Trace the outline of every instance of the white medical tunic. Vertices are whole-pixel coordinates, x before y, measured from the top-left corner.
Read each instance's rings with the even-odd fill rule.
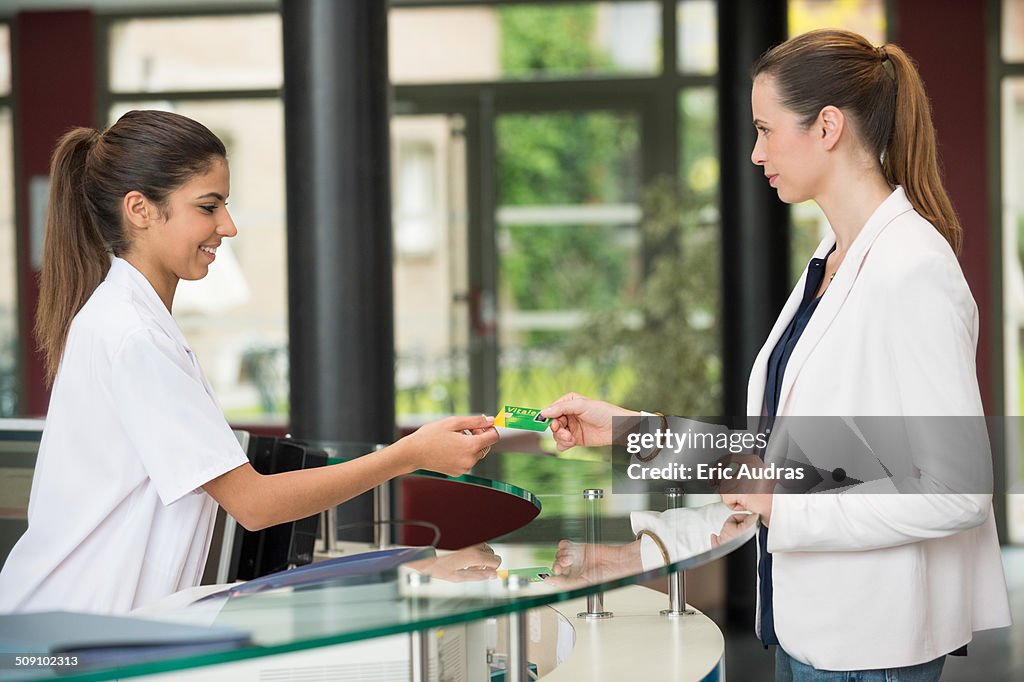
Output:
[[[28,529],[13,549],[0,575],[0,612],[60,610],[120,613],[199,583],[208,554],[217,505],[201,486],[247,461],[181,331],[145,277],[125,260],[114,258],[109,273],[72,322],[52,394],[37,460],[28,511]]]

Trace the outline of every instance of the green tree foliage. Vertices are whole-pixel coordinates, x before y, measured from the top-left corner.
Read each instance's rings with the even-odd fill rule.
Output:
[[[554,73],[561,72],[576,75],[599,69],[607,70],[611,60],[592,45],[597,19],[596,7],[588,5],[514,6],[500,8],[501,44],[500,56],[503,73],[515,77],[532,77],[535,72]]]

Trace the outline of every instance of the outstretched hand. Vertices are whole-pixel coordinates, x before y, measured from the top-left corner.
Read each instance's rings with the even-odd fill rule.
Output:
[[[585,397],[575,393],[567,393],[540,412],[541,416],[552,419],[550,426],[558,451],[564,451],[576,446],[602,446],[611,444],[613,435],[612,426],[612,417],[640,416],[640,413],[623,408],[610,403]]]
[[[412,470],[423,469],[451,476],[459,476],[466,473],[489,452],[490,448],[499,438],[497,431],[492,427],[493,418],[484,416],[452,416],[428,423],[400,441],[407,452]]]

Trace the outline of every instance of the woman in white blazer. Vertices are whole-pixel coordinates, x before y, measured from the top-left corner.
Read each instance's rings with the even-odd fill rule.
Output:
[[[227,208],[229,173],[225,146],[208,128],[183,116],[160,111],[131,111],[105,131],[76,128],[61,138],[53,157],[36,332],[53,388],[30,495],[28,526],[0,571],[0,612],[60,610],[124,613],[199,582],[206,561],[218,503],[244,527],[253,530],[309,516],[334,506],[390,478],[422,468],[458,476],[472,467],[498,438],[487,417],[452,417],[435,422],[382,450],[339,465],[263,476],[253,469],[224,418],[195,357],[170,313],[178,280],[202,279],[214,265],[218,245],[238,232]],[[472,548],[463,562],[495,569],[499,560],[486,548]]]
[[[874,48],[863,36],[826,29],[798,36],[764,53],[753,69],[752,110],[758,135],[751,157],[784,202],[816,201],[833,229],[817,248],[753,365],[748,386],[748,416],[876,416],[984,417],[976,374],[978,311],[956,258],[961,240],[961,227],[939,178],[935,137],[923,84],[910,58],[895,44]],[[1010,617],[989,490],[939,491],[934,494],[722,494],[731,508],[760,513],[758,635],[776,648],[776,680],[845,680],[837,671],[857,671],[857,680],[938,680],[947,654],[961,653],[975,631],[1009,625]],[[611,443],[611,418],[639,413],[569,393],[546,409],[559,448]],[[657,551],[638,542],[619,548],[600,548],[601,561],[659,564]],[[648,514],[644,529],[661,536],[671,557],[676,555],[669,519]],[[553,567],[556,573],[569,571],[580,553],[564,544]]]

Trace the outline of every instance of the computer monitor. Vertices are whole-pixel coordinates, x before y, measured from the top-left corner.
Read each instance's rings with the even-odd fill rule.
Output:
[[[292,567],[311,563],[319,529],[320,513],[303,519],[274,526],[258,531],[248,531],[235,523],[232,538],[225,537],[224,550],[231,548],[225,574],[218,574],[218,582],[232,582],[238,580],[249,580]],[[288,439],[262,436],[250,436],[247,454],[255,470],[262,474],[273,474],[327,465],[326,451]]]

